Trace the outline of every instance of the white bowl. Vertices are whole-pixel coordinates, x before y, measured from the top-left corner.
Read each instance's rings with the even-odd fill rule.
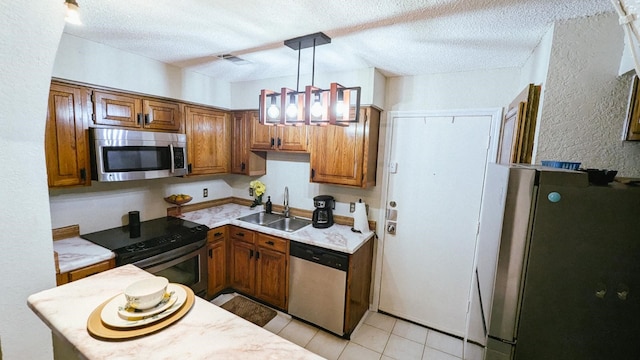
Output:
[[[126,306],[136,309],[143,310],[151,308],[157,305],[162,300],[169,282],[167,278],[155,276],[155,277],[149,278],[137,281],[127,286],[124,292],[127,302]]]

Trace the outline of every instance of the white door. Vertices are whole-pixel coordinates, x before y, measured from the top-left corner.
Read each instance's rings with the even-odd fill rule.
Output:
[[[387,217],[383,242],[379,310],[458,336],[465,337],[465,326],[473,269],[475,247],[483,185],[490,144],[491,134],[496,122],[495,115],[485,115],[398,117],[391,117],[390,124],[387,185],[386,201]],[[388,232],[389,221],[395,223],[395,235]]]

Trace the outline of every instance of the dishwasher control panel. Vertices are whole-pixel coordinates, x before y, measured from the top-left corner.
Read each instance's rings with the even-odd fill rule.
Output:
[[[299,243],[294,241],[290,242],[290,255],[305,260],[336,269],[347,271],[348,267],[348,255],[340,252],[312,245]]]

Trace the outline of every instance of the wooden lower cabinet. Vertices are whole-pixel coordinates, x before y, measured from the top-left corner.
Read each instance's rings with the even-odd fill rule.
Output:
[[[232,244],[231,285],[236,291],[255,298],[277,308],[286,310],[287,306],[288,282],[288,260],[289,252],[288,240],[259,233],[234,226],[230,226],[229,236]]]
[[[224,226],[208,230],[207,241],[207,247],[208,261],[207,259],[208,276],[207,297],[210,298],[219,293],[228,287],[227,256],[227,226]]]
[[[346,309],[345,314],[345,334],[349,334],[353,331],[369,308],[372,273],[373,247],[373,239],[369,239],[366,243],[359,248],[355,253],[349,256],[349,264],[347,277]]]
[[[61,285],[70,282],[84,278],[97,273],[105,271],[111,269],[115,267],[115,258],[85,267],[67,272],[58,274],[56,274],[56,279],[57,285]]]

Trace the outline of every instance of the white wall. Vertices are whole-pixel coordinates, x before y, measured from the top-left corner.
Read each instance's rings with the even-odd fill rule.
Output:
[[[63,34],[57,53],[53,73],[53,77],[124,90],[182,100],[226,109],[230,108],[231,101],[229,83],[224,81],[217,80],[204,75],[183,69],[141,56],[123,51],[67,34]]]
[[[3,289],[0,299],[0,335],[2,347],[0,352],[6,359],[52,359],[51,333],[44,323],[27,307],[26,300],[29,295],[55,286],[55,272],[47,191],[44,150],[44,133],[49,83],[57,45],[64,25],[64,6],[62,1],[26,2],[13,2],[3,1],[0,5],[0,67],[0,146],[3,150],[0,154],[0,163],[3,169],[0,179],[0,230],[2,237],[0,244],[0,267]]]
[[[560,22],[555,25],[552,48],[551,52],[539,133],[536,160],[557,160],[582,162],[583,167],[619,170],[619,176],[640,177],[640,142],[621,142],[621,135],[624,127],[631,75],[618,76],[617,72],[623,49],[623,31],[618,24],[616,15],[610,13],[591,17]]]
[[[418,76],[396,77],[387,79],[386,100],[385,110],[390,111],[395,110],[399,111],[424,110],[462,109],[479,108],[497,108],[507,106],[512,98],[517,93],[518,81],[520,77],[520,68],[504,68],[492,70],[450,73],[444,74],[434,74]]]

